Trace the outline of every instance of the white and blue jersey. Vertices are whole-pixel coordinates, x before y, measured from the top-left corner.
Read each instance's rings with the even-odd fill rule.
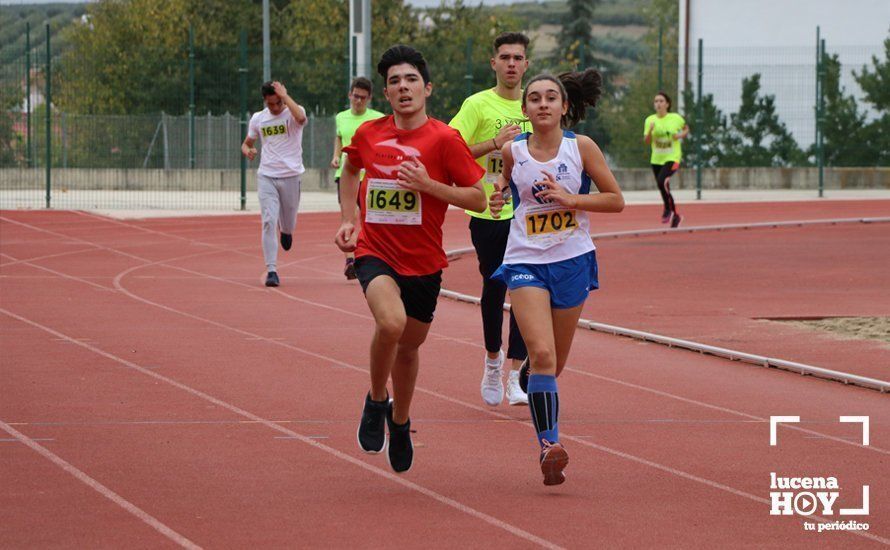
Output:
[[[511,145],[513,166],[509,181],[514,209],[503,265],[492,275],[493,279],[501,280],[511,289],[523,286],[536,286],[550,291],[552,306],[558,308],[575,307],[585,300],[589,291],[598,288],[597,267],[594,244],[591,239],[587,212],[570,209],[550,200],[538,198],[535,193],[546,188],[541,182],[545,177],[543,171],[550,173],[558,184],[571,194],[589,194],[592,182],[584,170],[583,163],[575,134],[565,129],[562,141],[556,157],[544,162],[534,159],[528,151],[529,132],[519,135]]]
[[[565,129],[561,145],[555,157],[545,162],[538,161],[530,155],[528,147],[529,133],[520,134],[511,145],[513,166],[509,184],[511,188],[514,213],[504,260],[506,264],[520,263],[543,264],[569,259],[595,250],[590,236],[587,212],[569,209],[554,202],[536,197],[535,193],[545,188],[541,181],[545,179],[542,170],[550,173],[558,184],[571,194],[588,194],[592,183],[590,177],[585,173],[575,134]]]

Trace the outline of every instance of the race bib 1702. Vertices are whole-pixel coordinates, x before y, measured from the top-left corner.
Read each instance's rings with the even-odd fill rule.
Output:
[[[571,231],[578,227],[575,210],[550,210],[531,213],[526,215],[526,230],[529,238],[534,238],[538,236]]]

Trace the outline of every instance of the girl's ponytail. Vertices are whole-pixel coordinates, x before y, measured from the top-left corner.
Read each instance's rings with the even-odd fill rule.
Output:
[[[586,69],[582,71],[561,73],[558,77],[566,92],[566,97],[568,104],[568,109],[562,120],[563,126],[570,128],[585,118],[587,106],[594,107],[602,95],[603,83],[601,74],[594,69]]]

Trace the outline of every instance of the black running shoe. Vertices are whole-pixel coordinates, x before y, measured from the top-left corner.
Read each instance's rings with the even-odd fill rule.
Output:
[[[522,363],[520,367],[519,374],[519,383],[520,387],[524,393],[528,393],[528,387],[529,373],[530,367],[528,357]]]
[[[347,280],[355,280],[357,277],[355,266],[355,262],[354,258],[348,258],[345,263],[344,274]]]
[[[675,213],[674,213],[671,219],[670,227],[675,228],[679,226],[682,220],[682,218],[679,214]]]
[[[357,434],[357,439],[362,450],[368,453],[375,454],[382,452],[386,446],[385,429],[385,424],[390,401],[388,398],[381,402],[373,401],[368,393],[365,400],[361,419]]]
[[[386,421],[389,431],[389,437],[388,462],[395,472],[400,473],[407,472],[412,467],[414,451],[410,433],[410,419],[403,425],[396,425],[392,419],[392,402],[390,402],[387,412]]]
[[[280,240],[282,248],[286,251],[290,250],[292,246],[292,234],[282,233],[280,235]]]
[[[662,215],[661,222],[662,223],[667,223],[671,220],[672,212],[669,210],[665,210]]]
[[[265,286],[270,287],[278,287],[280,283],[279,278],[277,272],[271,271],[267,273],[267,276],[265,282]]]

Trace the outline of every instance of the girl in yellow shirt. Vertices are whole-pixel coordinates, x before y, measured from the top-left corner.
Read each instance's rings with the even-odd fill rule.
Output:
[[[671,227],[679,227],[682,218],[677,211],[675,202],[670,190],[670,177],[679,170],[682,156],[681,140],[688,136],[689,128],[682,116],[676,113],[669,112],[671,107],[671,99],[665,92],[658,92],[654,98],[654,106],[656,113],[646,118],[644,125],[644,142],[651,147],[652,151],[650,160],[655,179],[664,204],[662,223],[666,223],[670,221]]]

